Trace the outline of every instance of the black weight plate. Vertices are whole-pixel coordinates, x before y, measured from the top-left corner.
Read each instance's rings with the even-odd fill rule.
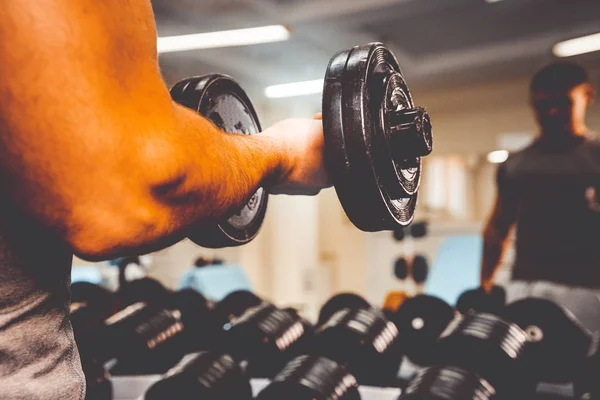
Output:
[[[412,272],[413,278],[415,282],[420,284],[424,283],[427,279],[429,272],[429,265],[426,257],[422,255],[416,255],[413,260],[412,268]]]
[[[326,72],[323,101],[323,117],[326,155],[335,187],[343,207],[350,220],[362,231],[377,231],[397,228],[408,225],[412,220],[416,203],[416,195],[395,200],[387,192],[375,161],[378,155],[378,150],[374,142],[376,133],[372,112],[371,92],[370,88],[374,80],[373,68],[385,59],[394,70],[399,72],[399,67],[393,55],[380,43],[350,49],[340,53],[331,60]]]
[[[505,312],[506,319],[520,326],[528,335],[530,343],[527,349],[526,355],[530,362],[531,368],[537,379],[547,382],[563,383],[570,382],[577,376],[579,366],[583,363],[591,342],[591,335],[569,311],[549,300],[538,298],[526,298],[515,302],[507,306]]]
[[[394,273],[395,277],[402,281],[408,278],[408,262],[405,257],[400,257],[398,258],[397,258],[394,264]]]
[[[171,90],[171,97],[179,103],[199,113],[223,130],[230,133],[256,134],[261,131],[260,123],[253,106],[243,89],[230,77],[218,74],[189,78],[177,83]],[[266,213],[268,194],[260,187],[257,192],[250,198],[244,208],[222,223],[212,226],[204,226],[193,229],[188,235],[190,239],[200,246],[210,248],[217,248],[238,246],[249,242],[256,236],[263,222]]]

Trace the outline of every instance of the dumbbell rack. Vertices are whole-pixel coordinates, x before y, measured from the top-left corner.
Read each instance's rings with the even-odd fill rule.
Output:
[[[160,375],[145,375],[147,376],[112,377],[114,395],[113,400],[144,400],[144,393],[151,385],[160,379]],[[359,388],[362,400],[397,400],[400,394],[400,389],[394,388],[378,388],[365,386]],[[254,397],[268,385],[269,380],[265,379],[252,379],[251,384]]]
[[[160,375],[147,375],[143,376],[120,376],[112,378],[114,395],[113,400],[144,400],[144,394],[149,387],[160,379]],[[397,388],[380,388],[365,386],[360,386],[359,390],[362,400],[397,400],[402,391]],[[573,399],[572,389],[572,385],[559,385],[541,384],[538,388],[538,399],[541,400],[546,398],[559,399]],[[251,384],[254,397],[269,384],[269,380],[265,379],[252,379]]]

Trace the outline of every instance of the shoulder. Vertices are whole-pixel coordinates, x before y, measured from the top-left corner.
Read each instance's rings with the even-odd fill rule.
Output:
[[[505,162],[500,165],[501,168],[507,169],[511,169],[517,167],[526,159],[537,151],[537,140],[527,146],[519,150],[510,153],[507,158]]]

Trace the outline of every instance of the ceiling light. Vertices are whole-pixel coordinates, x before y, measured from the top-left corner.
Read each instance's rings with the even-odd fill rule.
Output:
[[[600,50],[600,33],[589,35],[557,43],[553,48],[553,53],[558,57],[568,57],[592,52]]]
[[[160,37],[157,40],[157,48],[159,53],[162,53],[203,49],[248,45],[273,42],[288,40],[290,36],[290,32],[285,26],[279,25],[261,27],[194,34],[176,36]]]
[[[488,3],[494,3],[502,1],[503,0],[484,0]]]
[[[488,162],[496,164],[501,163],[502,163],[507,160],[509,153],[508,151],[504,150],[496,150],[498,151],[493,151],[489,153],[488,152],[487,158]]]
[[[299,96],[322,93],[324,82],[323,78],[318,80],[306,81],[270,86],[265,89],[265,95],[269,98],[281,98]]]

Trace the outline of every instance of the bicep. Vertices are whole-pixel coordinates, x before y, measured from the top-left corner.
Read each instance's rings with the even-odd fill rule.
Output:
[[[130,190],[120,181],[105,178],[120,171],[134,171],[135,154],[116,150],[120,148],[140,150],[136,142],[144,126],[160,125],[159,118],[165,118],[165,112],[156,112],[159,107],[165,110],[171,105],[167,90],[162,82],[156,60],[156,34],[149,2],[130,0],[39,0],[35,1],[9,1],[4,3],[0,15],[0,63],[3,69],[0,86],[0,184],[13,198],[35,213],[71,213],[66,209],[75,198],[92,202],[104,193]]]

